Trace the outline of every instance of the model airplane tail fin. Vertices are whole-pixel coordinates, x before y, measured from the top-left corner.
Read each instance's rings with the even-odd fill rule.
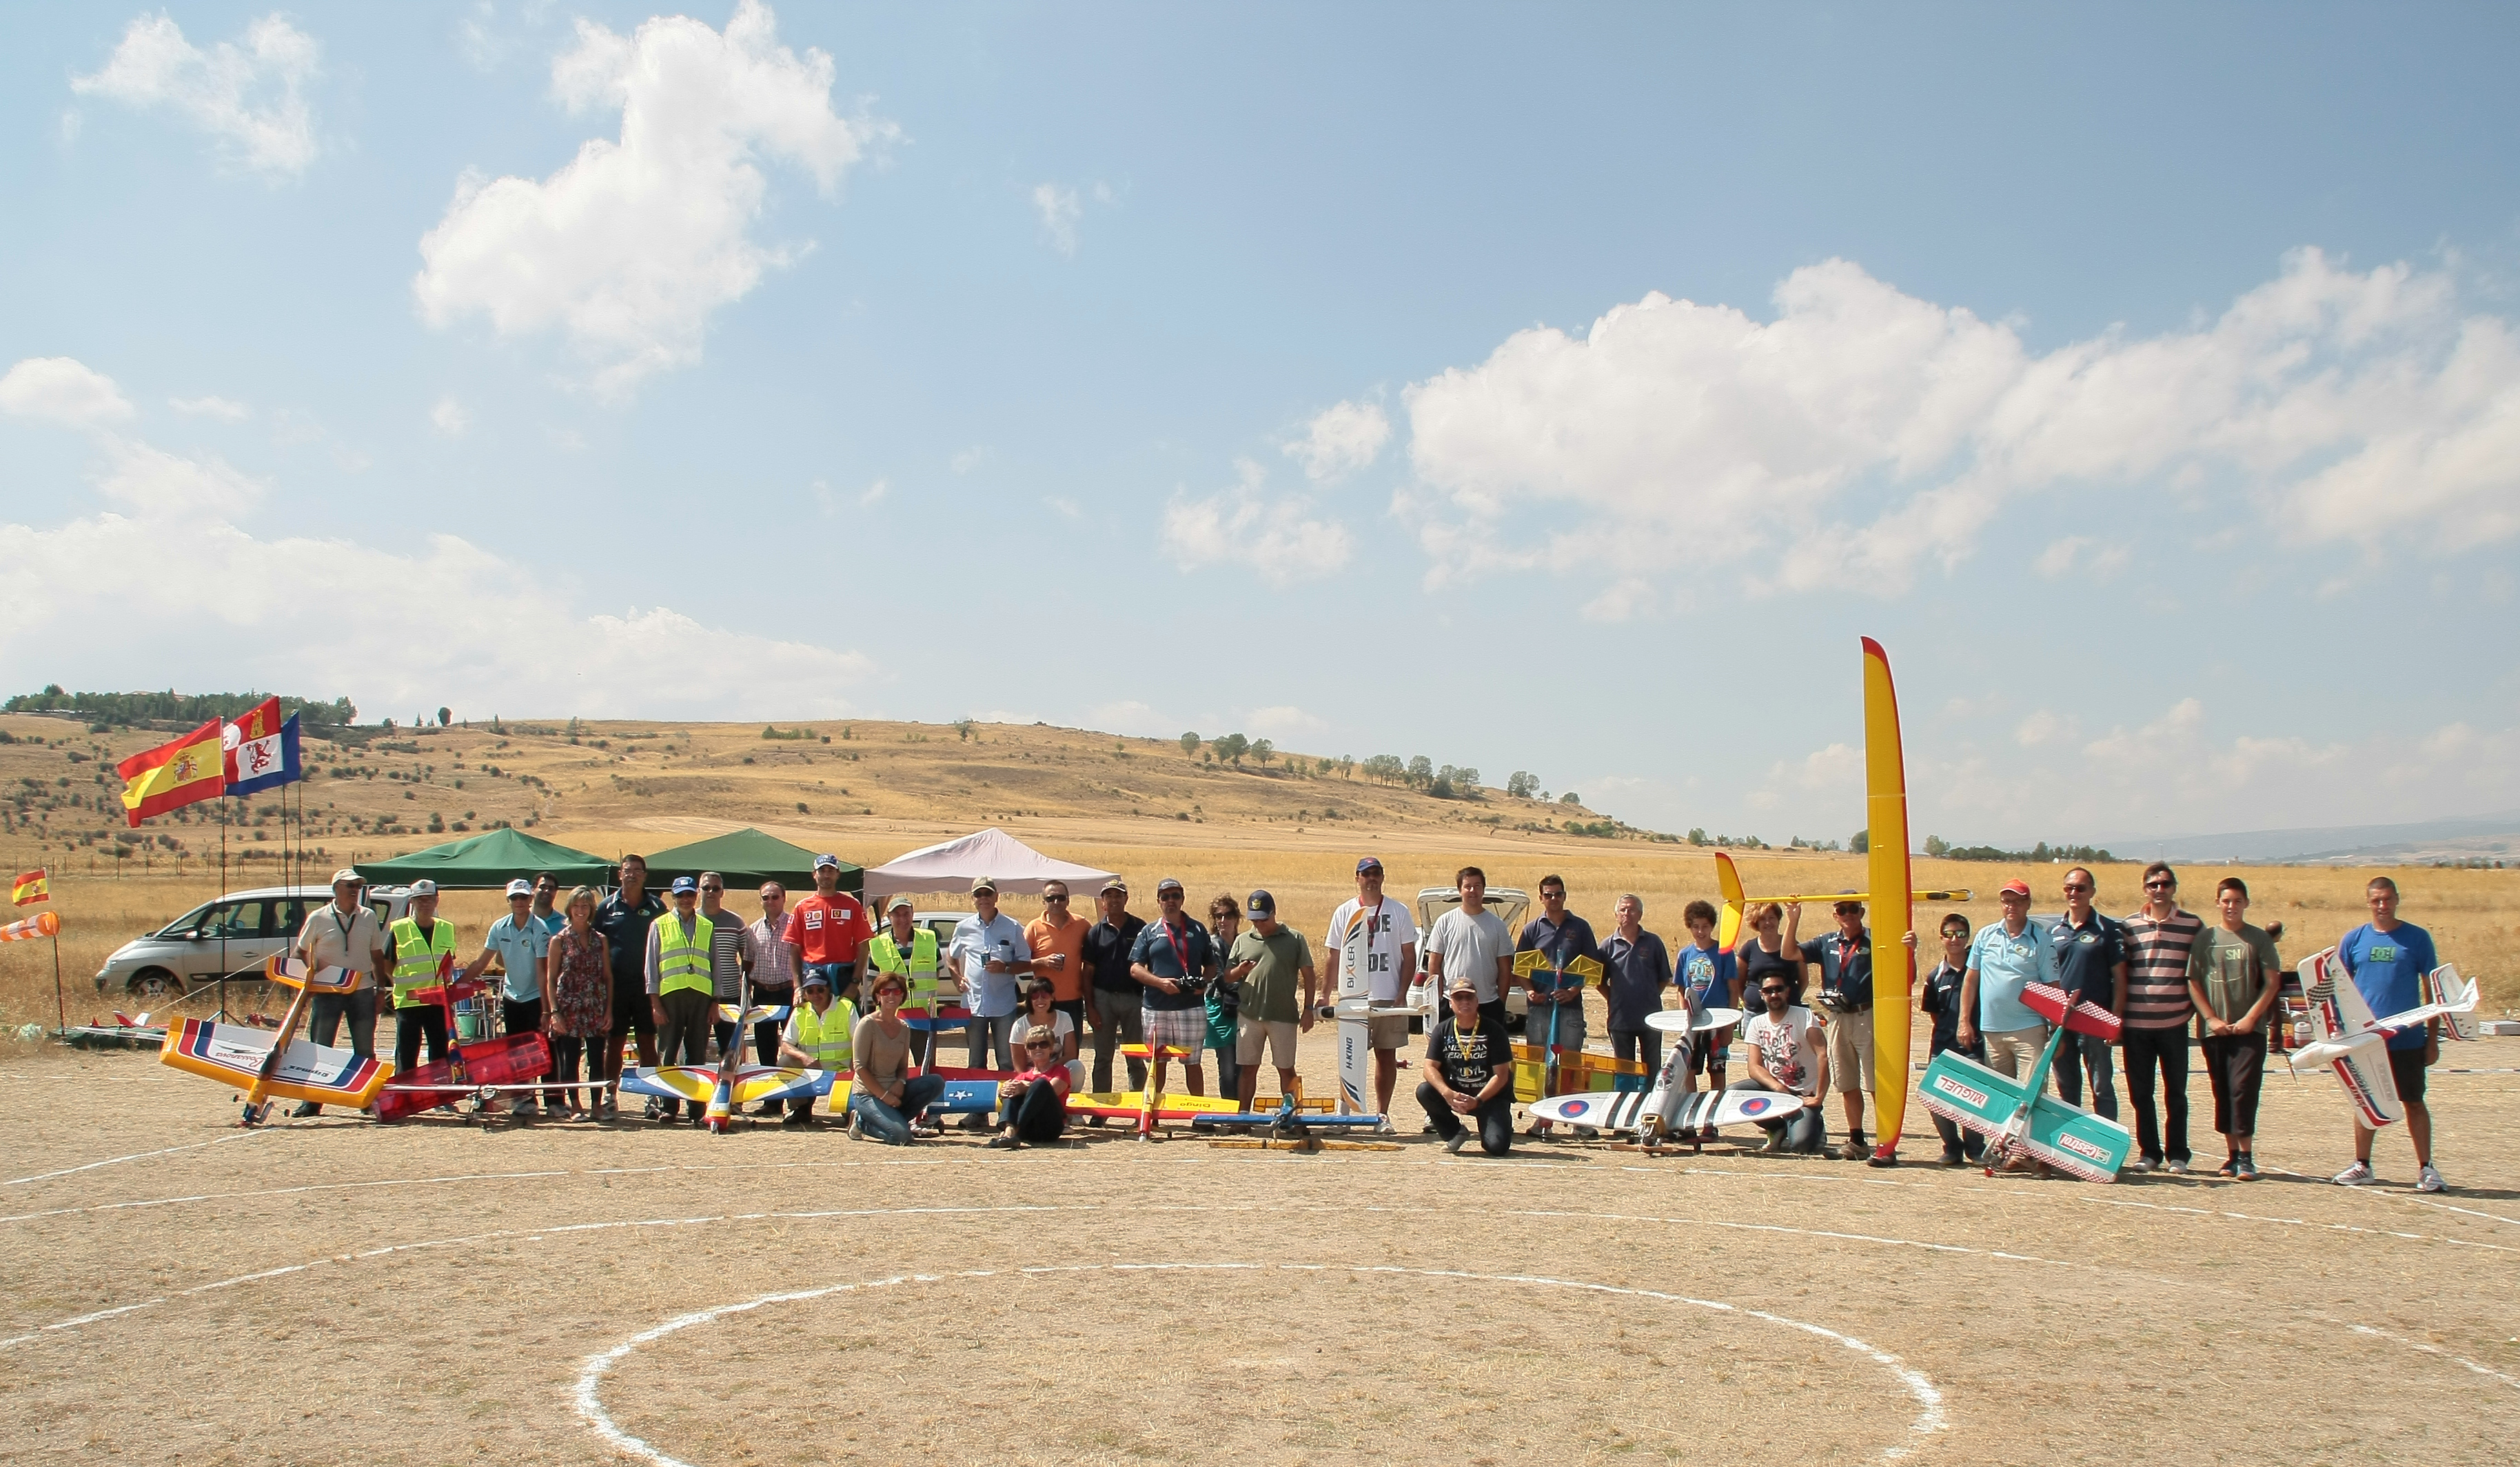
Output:
[[[2022,1002],[2052,1024],[2061,1023],[2067,1030],[2114,1041],[2120,1038],[2122,1024],[2116,1015],[2086,1000],[2072,997],[2057,986],[2034,983],[2023,986]]]
[[[2312,1014],[2316,1039],[2346,1041],[2374,1031],[2378,1026],[2370,1008],[2332,946],[2304,958],[2297,968],[2303,992]]]
[[[2425,977],[2426,1001],[2441,1004],[2442,1030],[2444,1036],[2461,1040],[2471,1040],[2477,1037],[2476,1026],[2471,1016],[2477,1004],[2477,991],[2475,983],[2463,978],[2452,964],[2444,964]]]

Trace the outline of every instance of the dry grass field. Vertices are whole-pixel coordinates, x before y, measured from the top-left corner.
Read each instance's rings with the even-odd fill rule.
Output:
[[[2105,1186],[1941,1169],[1922,1110],[1911,1104],[1901,1169],[1751,1155],[1755,1131],[1659,1160],[1563,1136],[1498,1160],[1448,1157],[1421,1139],[1404,1086],[1396,1149],[1302,1157],[1084,1130],[1068,1146],[997,1154],[961,1135],[903,1151],[769,1125],[720,1137],[641,1123],[478,1126],[436,1116],[386,1128],[350,1116],[239,1131],[231,1093],[138,1055],[0,1042],[1,1433],[13,1461],[666,1463],[953,1460],[1129,1464],[1793,1460],[2009,1464],[2498,1461],[2520,1424],[2519,1039],[2456,1048],[2432,1080],[2447,1197],[2417,1196],[2403,1135],[2380,1139],[2381,1188],[2353,1191],[2323,1181],[2350,1155],[2344,1104],[2329,1081],[2271,1077],[2258,1146],[2266,1181],[2146,1175]],[[425,824],[506,820],[608,856],[748,824],[865,864],[992,822],[1057,855],[1210,893],[1272,887],[1296,927],[1318,934],[1361,851],[1379,853],[1403,896],[1471,861],[1523,888],[1555,870],[1598,923],[1622,890],[1642,894],[1660,931],[1714,886],[1709,855],[1686,846],[1522,828],[1570,817],[1521,801],[1441,802],[1354,780],[1215,770],[1166,746],[1056,730],[851,725],[809,743],[716,727],[434,732],[305,786],[310,870],[441,841]],[[74,1020],[105,1009],[87,980],[110,947],[217,891],[214,824],[152,825],[186,843],[113,870],[93,767],[148,740],[78,732],[70,745],[0,744],[0,780],[51,795],[12,806],[0,861],[52,865]],[[2508,872],[2404,870],[2408,912],[2506,1009],[2520,916]],[[2362,872],[2247,870],[2294,954],[2358,919]],[[49,948],[0,946],[0,1013],[12,1024],[52,1018]],[[1860,860],[1746,852],[1753,890],[1860,885]],[[1919,885],[1994,886],[2025,874],[2051,906],[2059,872],[1919,861]],[[1332,1083],[1328,1032],[1301,1047],[1308,1089]],[[2203,1077],[2193,1078],[2195,1152],[2218,1157]],[[476,935],[498,898],[465,892],[446,913]],[[2100,871],[2104,906],[2135,903],[2136,867]],[[62,737],[57,720],[4,718],[14,738]],[[2206,907],[2216,870],[2188,870],[2187,904]],[[236,886],[273,879],[260,859],[231,864]]]

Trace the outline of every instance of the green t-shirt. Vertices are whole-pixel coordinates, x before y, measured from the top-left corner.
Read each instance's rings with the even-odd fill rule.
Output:
[[[2190,947],[2188,976],[2202,987],[2213,1018],[2229,1024],[2245,1017],[2269,983],[2279,983],[2283,967],[2274,942],[2263,929],[2245,923],[2236,934],[2217,924],[2208,926]]]
[[[1255,965],[1241,982],[1241,1013],[1266,1021],[1287,1023],[1298,1020],[1298,989],[1300,970],[1312,965],[1307,940],[1300,933],[1282,925],[1276,934],[1264,938],[1255,931],[1246,931],[1237,937],[1228,961],[1233,967],[1249,960]]]

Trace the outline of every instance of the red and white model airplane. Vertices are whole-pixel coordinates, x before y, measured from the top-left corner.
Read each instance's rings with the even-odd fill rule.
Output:
[[[2314,1040],[2288,1055],[2293,1071],[2322,1065],[2330,1068],[2366,1126],[2375,1129],[2403,1119],[2404,1110],[2384,1052],[2388,1036],[2438,1017],[2447,1020],[2445,1037],[2466,1038],[2473,1032],[2465,1016],[2474,1011],[2478,999],[2474,985],[2460,977],[2453,965],[2444,964],[2423,977],[2418,1007],[2376,1019],[2332,946],[2304,959],[2297,967],[2313,1025]]]

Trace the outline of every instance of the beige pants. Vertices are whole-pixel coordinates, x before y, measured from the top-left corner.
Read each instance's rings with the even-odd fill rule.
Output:
[[[2048,1037],[2047,1026],[2043,1025],[2014,1031],[1983,1032],[1987,1067],[2008,1078],[2018,1079],[2023,1069],[2035,1064]]]
[[[1869,1009],[1862,1012],[1828,1012],[1826,1031],[1832,1090],[1841,1095],[1876,1090],[1873,1014]]]

